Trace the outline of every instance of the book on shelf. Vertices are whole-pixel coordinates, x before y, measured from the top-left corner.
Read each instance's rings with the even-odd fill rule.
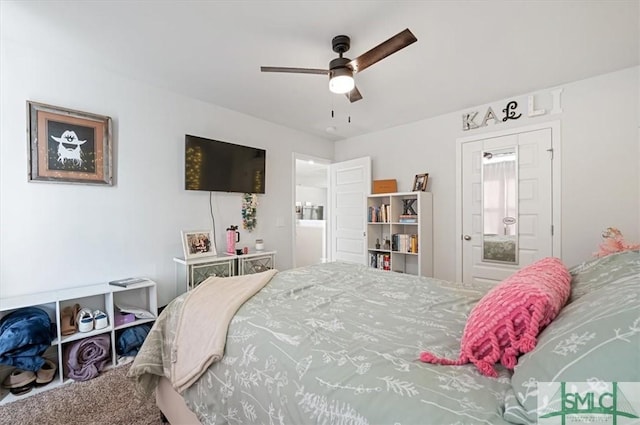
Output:
[[[384,254],[383,257],[383,265],[382,269],[385,270],[390,270],[390,260],[391,262],[390,254]]]
[[[385,223],[389,222],[390,204],[382,204],[379,206],[370,206],[368,209],[368,222],[373,223],[381,222]]]
[[[369,252],[370,267],[382,270],[390,270],[391,268],[390,266],[391,258],[390,254],[387,253]]]
[[[107,282],[111,285],[123,287],[127,287],[136,283],[138,283],[146,281],[148,279],[143,278],[132,277],[121,279],[120,279]]]
[[[393,234],[392,237],[392,250],[397,252],[406,253],[418,253],[418,239],[417,235],[413,234]]]
[[[403,215],[399,215],[398,222],[401,223],[417,223],[418,219],[418,216],[416,215],[401,214]]]
[[[409,247],[409,252],[414,253],[418,253],[418,239],[417,235],[413,234],[411,236],[410,234]]]

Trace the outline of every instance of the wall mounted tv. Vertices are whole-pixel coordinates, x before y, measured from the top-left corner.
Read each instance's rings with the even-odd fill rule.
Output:
[[[192,190],[265,194],[265,173],[266,151],[262,149],[245,146],[189,135],[185,135],[185,190]]]

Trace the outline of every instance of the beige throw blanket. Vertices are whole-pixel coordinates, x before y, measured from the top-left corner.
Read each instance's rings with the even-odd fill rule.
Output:
[[[229,323],[240,306],[266,285],[276,273],[275,269],[259,273],[225,278],[215,277],[209,277],[188,294],[183,304],[182,311],[177,323],[176,335],[171,350],[171,374],[170,379],[174,388],[181,393],[198,379],[212,363],[220,360],[223,355]]]

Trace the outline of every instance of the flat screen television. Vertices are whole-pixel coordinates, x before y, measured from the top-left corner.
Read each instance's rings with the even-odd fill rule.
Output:
[[[245,146],[189,135],[185,135],[185,190],[192,190],[265,194],[265,173],[266,151],[262,149]]]

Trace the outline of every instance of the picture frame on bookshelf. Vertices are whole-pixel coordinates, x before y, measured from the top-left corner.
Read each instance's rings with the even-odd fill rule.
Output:
[[[35,102],[27,101],[27,126],[29,171],[28,182],[43,182],[76,183],[98,185],[113,185],[112,137],[112,121],[110,117]]]
[[[415,175],[415,177],[413,187],[413,191],[426,191],[429,173],[424,173],[423,174],[419,174]]]
[[[200,230],[198,231],[182,231],[182,242],[185,259],[188,259],[211,256],[216,256],[217,254],[212,230]]]

